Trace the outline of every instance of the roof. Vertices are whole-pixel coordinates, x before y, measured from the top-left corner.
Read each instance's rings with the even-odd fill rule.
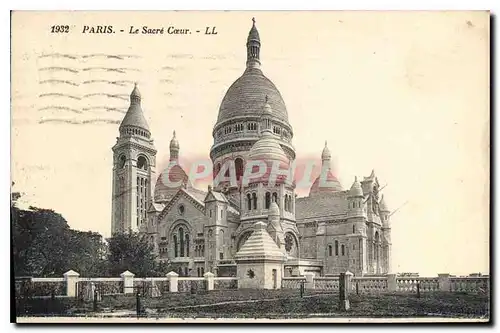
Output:
[[[120,128],[127,126],[133,126],[137,127],[150,131],[148,124],[144,116],[141,106],[141,96],[136,84],[130,96],[130,105],[125,116],[120,125]]]
[[[250,236],[245,242],[235,256],[235,260],[253,260],[258,259],[285,260],[285,255],[278,247],[266,230],[266,224],[263,222],[257,222],[254,226],[254,230]]]
[[[149,205],[148,212],[157,211],[155,212],[160,212],[165,208],[165,204],[161,203],[157,203],[153,202]]]
[[[203,201],[205,202],[214,200],[223,202],[228,203],[230,203],[229,202],[224,194],[221,193],[216,191],[211,191],[207,193]]]
[[[340,191],[342,192],[328,193],[320,193],[313,197],[307,197],[297,198],[295,209],[297,222],[298,221],[306,219],[337,215],[342,215],[346,213],[348,209],[348,203],[346,199],[347,191]]]
[[[283,163],[288,166],[289,160],[286,154],[273,133],[269,130],[265,130],[262,134],[261,138],[253,145],[248,154],[248,160],[261,161],[267,162],[270,161],[278,161]]]
[[[331,154],[329,149],[327,145],[327,141],[325,141],[325,145],[321,156],[322,160],[330,160],[331,158]]]
[[[204,198],[206,197],[207,193],[205,191],[197,189],[193,187],[191,187],[187,189],[187,192],[192,196],[198,201],[201,203],[204,203]]]
[[[170,201],[180,188],[186,188],[190,189],[193,187],[189,181],[188,176],[181,166],[175,161],[171,161],[171,165],[172,165],[170,169],[166,168],[158,177],[155,185],[154,194],[154,198],[155,202],[166,202]],[[164,178],[167,176],[167,169],[168,171],[168,178]],[[181,185],[177,185],[180,181]]]
[[[273,116],[288,123],[288,113],[283,99],[280,93],[274,84],[264,75],[260,69],[256,68],[247,68],[241,77],[236,80],[228,89],[221,103],[218,116],[217,123],[225,121],[234,117],[249,116],[260,117],[263,111],[266,94],[269,98],[268,102],[272,109]]]
[[[388,212],[391,210],[389,210],[387,205],[383,194],[382,194],[379,204],[379,210],[382,212]]]
[[[355,179],[353,183],[349,192],[349,196],[352,197],[357,197],[355,196],[362,197],[364,196],[362,188],[360,183],[357,179],[357,177],[355,177]]]
[[[253,17],[252,22],[253,20],[253,24],[248,36],[247,41],[248,42],[252,41],[256,41],[260,42],[260,37],[257,29],[255,24],[255,20]]]
[[[333,174],[329,169],[326,175],[326,181],[323,185],[321,175],[318,176],[313,183],[310,189],[309,196],[311,197],[315,197],[320,194],[325,193],[332,193],[342,191],[344,191],[340,182]]]

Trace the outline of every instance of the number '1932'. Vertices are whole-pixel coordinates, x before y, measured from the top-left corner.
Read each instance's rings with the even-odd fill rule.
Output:
[[[52,26],[51,27],[51,33],[69,33],[69,25],[54,25]]]

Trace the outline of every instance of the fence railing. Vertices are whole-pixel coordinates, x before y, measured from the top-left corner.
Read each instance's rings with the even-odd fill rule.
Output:
[[[63,278],[32,278],[28,277],[16,278],[15,283],[16,296],[28,297],[71,297],[92,298],[96,291],[101,296],[108,295],[140,293],[145,296],[157,297],[169,292],[191,292],[199,290],[231,290],[238,289],[238,277],[216,277],[210,272],[205,273],[203,277],[179,277],[177,273],[171,272],[164,277],[136,278],[133,273],[126,271],[118,277],[104,278],[95,278],[79,277],[78,272],[70,271],[65,273]],[[413,293],[421,293],[438,291],[480,293],[489,292],[490,284],[489,276],[469,277],[455,277],[448,274],[440,274],[436,277],[407,277],[390,274],[383,276],[355,277],[351,274],[349,278],[350,284],[349,288],[358,293],[396,292]],[[282,289],[299,289],[303,284],[306,289],[314,289],[320,291],[339,291],[339,276],[317,277],[307,271],[304,276],[296,277],[283,277],[281,285]]]
[[[306,281],[304,277],[285,277],[283,278],[282,279],[282,288],[285,289],[296,289],[300,288],[301,283],[305,283],[305,281]]]
[[[72,271],[65,273],[63,278],[38,278],[30,277],[16,278],[15,285],[16,293],[16,297],[77,297],[83,299],[93,299],[95,293],[99,293],[99,296],[140,293],[144,296],[157,297],[170,292],[190,292],[198,290],[229,290],[238,288],[238,278],[234,277],[215,277],[213,273],[209,272],[205,273],[203,277],[179,277],[177,273],[173,272],[168,273],[166,277],[135,278],[134,274],[128,271],[121,274],[120,277],[97,278],[79,277],[79,273]]]
[[[420,293],[440,291],[451,292],[461,292],[480,293],[489,291],[489,277],[452,277],[448,274],[441,274],[437,277],[401,277],[394,274],[389,274],[384,276],[355,277],[351,275],[349,279],[351,291],[359,293],[401,292],[408,293]],[[305,283],[306,289],[312,289],[320,291],[339,291],[339,276],[317,277],[310,273],[306,273],[301,277],[286,277],[282,279],[282,288],[287,289],[299,289],[301,283]]]

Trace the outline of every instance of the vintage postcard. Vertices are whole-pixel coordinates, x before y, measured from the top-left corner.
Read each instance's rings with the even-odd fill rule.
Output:
[[[490,150],[490,13],[486,11],[316,11],[126,11],[13,11],[11,15],[11,91],[12,259],[14,266],[12,320],[21,323],[56,322],[304,322],[489,322],[490,318]]]

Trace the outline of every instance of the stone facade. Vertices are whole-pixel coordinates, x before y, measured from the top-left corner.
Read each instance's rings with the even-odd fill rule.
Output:
[[[174,134],[170,146],[170,165],[157,178],[155,173],[156,153],[148,126],[142,113],[140,94],[136,86],[131,95],[131,105],[120,127],[120,135],[114,148],[112,232],[140,231],[147,235],[160,259],[170,261],[179,275],[204,276],[208,271],[220,276],[241,274],[243,267],[256,264],[237,256],[239,252],[253,234],[257,224],[262,223],[266,226],[265,232],[284,255],[284,263],[264,262],[256,270],[276,269],[278,277],[312,272],[317,275],[337,274],[348,270],[359,276],[369,274],[384,274],[390,272],[391,243],[390,236],[390,213],[383,198],[379,197],[380,185],[374,172],[360,181],[356,179],[349,190],[344,190],[334,174],[330,163],[331,155],[326,144],[322,153],[322,173],[312,184],[309,196],[298,199],[295,193],[295,182],[284,174],[272,180],[270,170],[277,164],[281,170],[287,170],[295,159],[295,151],[292,144],[293,128],[289,122],[285,102],[275,85],[260,70],[260,37],[254,22],[247,41],[247,59],[245,71],[228,90],[221,104],[218,117],[212,133],[214,141],[209,154],[213,164],[214,186],[205,191],[193,187],[179,162],[180,146]],[[243,177],[245,168],[263,160],[265,171],[261,177],[245,182]],[[237,257],[242,268],[238,271],[236,265]]]

